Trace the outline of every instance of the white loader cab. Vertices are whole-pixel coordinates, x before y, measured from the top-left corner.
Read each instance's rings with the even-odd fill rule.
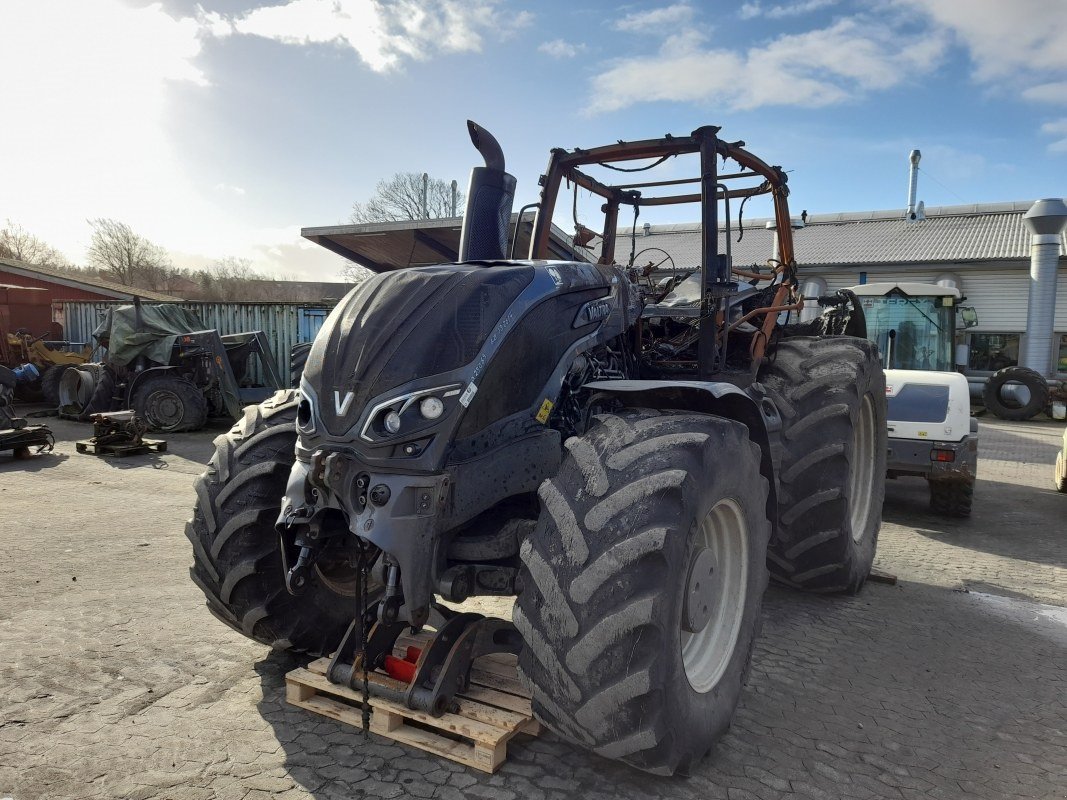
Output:
[[[862,284],[849,289],[858,296],[866,318],[867,337],[879,346],[886,380],[888,441],[887,472],[888,478],[910,475],[926,477],[929,486],[931,509],[940,514],[961,517],[970,515],[977,467],[977,421],[971,417],[967,377],[955,370],[955,338],[957,327],[970,327],[978,322],[973,310],[961,307],[959,289],[933,284],[903,282]]]

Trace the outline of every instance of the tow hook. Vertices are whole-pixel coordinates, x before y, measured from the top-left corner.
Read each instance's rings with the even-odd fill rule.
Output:
[[[285,582],[287,590],[292,596],[301,596],[306,589],[308,582],[308,573],[313,566],[319,551],[306,546],[301,548],[297,561],[286,573]]]

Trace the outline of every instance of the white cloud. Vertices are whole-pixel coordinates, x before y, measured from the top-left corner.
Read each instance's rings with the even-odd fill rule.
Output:
[[[679,3],[643,12],[632,12],[614,24],[615,30],[641,33],[671,31],[682,25],[689,23],[694,18],[694,9],[688,3]]]
[[[557,59],[572,58],[584,51],[586,47],[584,43],[571,43],[561,39],[557,39],[544,42],[538,47],[538,51]]]
[[[221,182],[214,185],[214,191],[239,196],[243,196],[246,194],[246,190],[242,187]]]
[[[353,49],[374,72],[385,72],[400,68],[405,60],[421,61],[439,53],[481,52],[484,35],[507,37],[531,22],[533,16],[527,12],[512,14],[499,9],[499,0],[399,0],[389,3],[378,0],[289,0],[283,4],[256,8],[226,20],[216,15],[204,15],[213,33],[220,36],[232,33],[257,36],[288,44],[330,44]]]
[[[943,28],[952,31],[969,50],[979,80],[987,81],[1022,74],[1052,70],[1067,70],[1067,14],[1063,0],[932,0],[894,0],[897,6],[910,9],[930,19]]]
[[[763,16],[772,19],[781,19],[798,16],[820,10],[837,4],[840,0],[798,0],[798,2],[785,3],[764,8],[760,2],[747,2],[742,5],[739,11],[739,16],[743,19],[750,19]]]
[[[1046,123],[1041,126],[1041,133],[1056,137],[1048,146],[1049,152],[1063,153],[1067,153],[1067,118],[1063,118],[1055,121]]]
[[[1054,104],[1067,104],[1067,81],[1040,84],[1027,88],[1023,93],[1024,98],[1036,102],[1040,102]]]
[[[591,112],[616,110],[650,99],[723,104],[735,109],[753,109],[761,106],[790,105],[817,107],[840,103],[868,91],[891,88],[935,67],[945,48],[944,37],[935,32],[904,38],[892,26],[867,19],[851,18],[838,21],[829,27],[800,34],[783,35],[761,46],[743,52],[705,46],[702,36],[692,31],[666,39],[657,55],[618,60],[594,80]]]

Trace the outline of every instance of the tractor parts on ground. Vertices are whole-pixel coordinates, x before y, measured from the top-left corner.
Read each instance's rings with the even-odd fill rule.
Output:
[[[96,414],[89,418],[93,425],[93,437],[76,443],[77,452],[98,455],[130,456],[149,452],[165,452],[167,443],[162,440],[143,438],[148,429],[144,420],[129,410]]]
[[[13,369],[0,364],[0,451],[11,450],[16,459],[24,459],[30,457],[32,448],[36,448],[36,453],[53,450],[54,437],[50,429],[44,425],[29,425],[25,419],[15,416],[12,406],[16,387],[37,381],[40,373],[33,364],[22,364]]]

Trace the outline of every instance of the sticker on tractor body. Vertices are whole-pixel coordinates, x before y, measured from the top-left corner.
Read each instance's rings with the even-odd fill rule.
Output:
[[[543,402],[538,412],[535,417],[536,421],[541,424],[546,424],[554,405],[547,397]]]
[[[464,407],[468,407],[470,403],[477,391],[477,388],[473,382],[471,382],[464,391],[459,400],[460,404]]]

